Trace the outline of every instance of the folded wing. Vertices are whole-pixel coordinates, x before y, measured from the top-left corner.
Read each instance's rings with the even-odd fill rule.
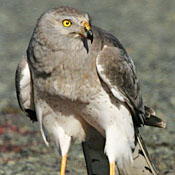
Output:
[[[126,54],[123,50],[116,47],[114,47],[104,46],[104,47],[100,53],[97,57],[96,61],[96,65],[99,76],[101,79],[102,83],[105,83],[111,91],[114,96],[119,100],[124,103],[129,107],[133,117],[134,122],[138,125],[137,126],[143,125],[145,120],[145,112],[143,104],[142,98],[138,81],[136,74],[135,67],[132,60]]]
[[[35,121],[37,121],[37,119],[34,107],[33,89],[32,84],[32,78],[31,74],[27,61],[27,57],[25,56],[23,56],[18,65],[16,72],[15,82],[16,86],[16,92],[19,105],[22,111],[26,113],[29,118],[34,122]]]

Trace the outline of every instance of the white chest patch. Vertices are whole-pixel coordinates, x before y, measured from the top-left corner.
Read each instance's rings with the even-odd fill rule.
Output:
[[[112,103],[110,98],[106,91],[102,90],[97,96],[97,98],[91,101],[88,106],[84,113],[84,119],[94,127],[106,137],[106,140],[105,151],[108,157],[110,162],[117,161],[119,165],[123,164],[124,160],[129,161],[132,159],[132,148],[134,148],[134,131],[132,117],[130,113],[126,107],[122,104],[119,103],[121,102]]]

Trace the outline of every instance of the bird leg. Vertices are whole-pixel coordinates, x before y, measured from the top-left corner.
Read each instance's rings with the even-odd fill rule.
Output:
[[[115,162],[111,162],[113,163],[110,163],[110,175],[115,175]]]
[[[61,168],[60,175],[65,175],[66,166],[67,154],[66,154],[62,157],[61,164]]]

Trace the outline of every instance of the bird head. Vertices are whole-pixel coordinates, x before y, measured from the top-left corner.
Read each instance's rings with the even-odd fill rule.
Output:
[[[83,43],[88,53],[88,40],[90,40],[92,44],[93,40],[93,33],[91,29],[90,19],[88,14],[72,8],[68,7],[59,7],[61,8],[54,9],[47,12],[41,17],[40,24],[41,30],[43,34],[44,35],[49,39],[50,39],[49,43],[51,43],[55,42],[54,45],[59,39],[64,45],[64,41],[66,43],[70,43],[72,40],[75,44],[75,40],[81,40]]]

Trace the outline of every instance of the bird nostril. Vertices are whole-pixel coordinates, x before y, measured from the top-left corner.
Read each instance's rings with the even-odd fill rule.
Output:
[[[88,30],[87,27],[84,27],[85,32],[89,31]]]

